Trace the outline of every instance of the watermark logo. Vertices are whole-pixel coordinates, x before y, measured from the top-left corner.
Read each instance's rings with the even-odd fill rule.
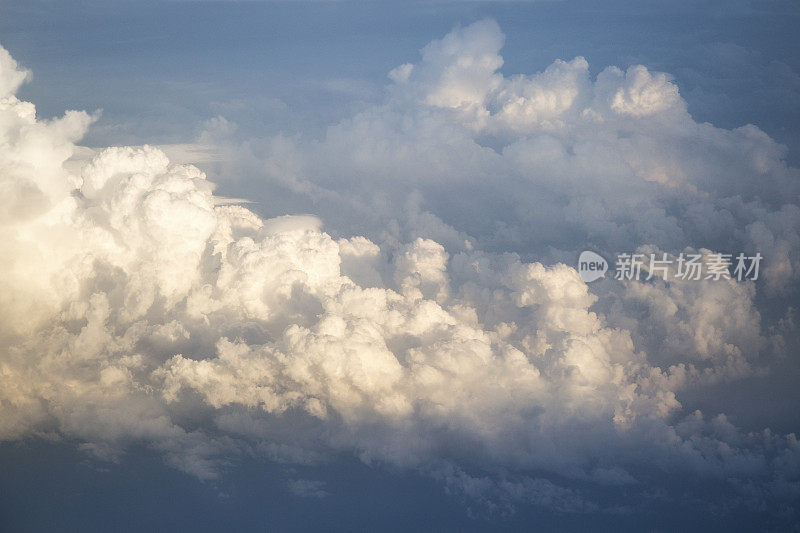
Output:
[[[638,281],[642,279],[647,280],[657,277],[666,281],[734,280],[741,281],[749,280],[754,281],[758,280],[762,257],[760,253],[750,256],[740,252],[736,257],[732,254],[712,253],[703,254],[695,253],[681,253],[676,256],[670,256],[666,253],[656,254],[622,253],[617,255],[614,265],[613,279]],[[609,267],[607,261],[597,253],[590,251],[583,251],[579,257],[578,272],[581,279],[587,283],[603,278]]]
[[[585,284],[596,280],[602,278],[608,269],[608,263],[603,257],[596,253],[591,251],[583,251],[579,257],[579,265],[578,272],[580,277]]]

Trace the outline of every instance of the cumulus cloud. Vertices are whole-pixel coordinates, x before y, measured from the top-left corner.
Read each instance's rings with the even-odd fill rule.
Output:
[[[586,59],[557,60],[543,72],[529,76],[500,74],[503,35],[494,21],[483,21],[454,31],[423,48],[421,60],[393,69],[386,101],[330,127],[322,138],[275,138],[228,145],[230,166],[223,166],[223,175],[250,176],[261,189],[283,198],[282,207],[315,212],[340,232],[362,234],[379,242],[391,238],[402,242],[429,236],[452,249],[464,249],[465,240],[484,250],[517,252],[530,259],[564,260],[578,250],[594,247],[612,254],[650,244],[674,254],[689,246],[763,253],[767,289],[776,294],[791,293],[797,279],[800,175],[784,161],[785,149],[751,124],[730,131],[692,120],[672,78],[639,65],[625,70],[610,66],[592,78]]]
[[[255,452],[270,460],[313,464],[335,451],[354,454],[364,461],[417,469],[441,480],[447,490],[504,510],[523,503],[566,512],[595,512],[602,506],[573,486],[619,487],[658,482],[639,474],[654,466],[745,490],[755,487],[758,502],[784,501],[797,493],[800,455],[795,435],[742,432],[723,417],[685,411],[680,394],[689,389],[766,371],[761,359],[771,346],[755,302],[757,289],[788,293],[798,269],[797,173],[782,161],[780,147],[753,126],[729,131],[693,122],[672,80],[643,67],[609,68],[591,80],[586,60],[558,61],[541,74],[508,78],[500,74],[502,35],[494,22],[479,22],[427,45],[419,62],[394,69],[386,103],[331,128],[323,140],[271,139],[262,146],[229,147],[241,165],[259,166],[268,183],[304,207],[318,205],[323,214],[270,218],[215,196],[212,183],[195,166],[172,164],[163,152],[150,146],[106,148],[81,165],[67,164],[92,117],[74,111],[55,121],[37,121],[34,107],[12,94],[27,75],[3,50],[0,58],[0,175],[4,196],[0,225],[5,251],[0,267],[0,439],[8,440],[48,434],[76,439],[99,457],[113,458],[137,441],[161,451],[169,464],[208,480],[219,475],[222,463],[237,454]],[[591,290],[562,258],[590,242],[597,247],[632,246],[673,253],[695,245],[705,254],[719,246],[742,246],[765,253],[766,282],[600,282]],[[298,479],[288,486],[297,495],[322,498],[326,493],[319,482]],[[340,229],[326,233],[322,219]]]

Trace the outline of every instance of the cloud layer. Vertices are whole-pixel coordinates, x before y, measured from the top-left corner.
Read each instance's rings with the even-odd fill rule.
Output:
[[[160,450],[170,464],[204,479],[216,478],[229,458],[249,454],[273,460],[315,464],[339,452],[427,473],[451,490],[493,509],[532,504],[560,512],[598,512],[591,487],[640,487],[643,494],[663,488],[651,471],[678,473],[730,488],[741,505],[786,507],[800,491],[800,448],[794,435],[740,431],[723,415],[709,417],[680,403],[683,392],[768,371],[767,363],[786,343],[779,330],[764,328],[755,294],[792,295],[800,254],[797,170],[785,166],[781,147],[752,125],[731,131],[693,122],[673,81],[644,67],[606,68],[593,80],[585,60],[559,61],[534,77],[500,75],[502,35],[495,23],[486,20],[455,31],[425,47],[420,62],[395,68],[385,103],[330,128],[323,140],[277,138],[227,147],[233,172],[252,170],[296,212],[318,212],[336,231],[326,232],[316,216],[263,217],[214,195],[212,183],[194,166],[174,164],[154,147],[111,147],[77,163],[76,145],[93,118],[77,111],[53,121],[37,121],[34,106],[13,96],[28,75],[0,48],[0,232],[5,249],[0,267],[0,440],[17,440],[35,435],[75,439],[98,457],[113,459],[135,442]],[[762,282],[600,282],[589,289],[569,262],[586,246],[609,251],[761,251],[765,256]],[[325,497],[321,482],[297,479],[288,488],[301,496]]]
[[[494,21],[483,21],[455,31],[423,48],[421,61],[394,68],[386,101],[330,128],[322,139],[275,138],[232,145],[223,176],[257,176],[258,184],[275,186],[274,193],[287,208],[316,213],[339,231],[365,234],[378,240],[391,236],[401,241],[430,236],[450,249],[462,249],[465,238],[485,250],[518,252],[528,256],[573,261],[572,252],[592,246],[608,252],[629,251],[643,245],[655,245],[674,254],[689,246],[726,250],[761,251],[770,257],[764,264],[770,291],[785,292],[797,278],[800,218],[798,172],[783,161],[785,149],[751,124],[730,131],[694,122],[670,77],[635,65],[624,71],[610,66],[593,78],[584,58],[555,62],[542,73],[506,77],[500,73],[503,36]]]

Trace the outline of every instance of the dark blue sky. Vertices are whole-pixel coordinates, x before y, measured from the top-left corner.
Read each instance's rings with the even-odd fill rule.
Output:
[[[637,490],[612,490],[592,495],[613,504],[629,506],[627,511],[583,514],[559,513],[519,505],[513,514],[492,512],[470,501],[444,493],[440,485],[427,477],[381,465],[369,466],[346,457],[314,468],[272,464],[263,460],[238,462],[227,469],[219,482],[202,482],[166,466],[156,453],[134,446],[119,463],[100,463],[75,450],[74,443],[55,444],[32,440],[21,443],[1,445],[0,454],[3,468],[0,474],[0,523],[3,531],[212,531],[229,530],[252,531],[394,531],[423,530],[448,531],[589,531],[670,531],[681,530],[714,531],[783,529],[786,520],[770,514],[734,509],[725,513],[710,513],[698,494],[686,491],[682,500],[657,502],[658,495],[643,495]],[[306,476],[325,482],[326,498],[300,498],[286,490],[286,480]],[[716,482],[693,490],[716,492],[724,489]],[[677,475],[669,483],[680,493],[682,481]]]

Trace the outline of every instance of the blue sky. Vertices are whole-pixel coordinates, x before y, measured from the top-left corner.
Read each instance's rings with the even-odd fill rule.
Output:
[[[506,35],[504,74],[537,73],[558,58],[586,57],[594,72],[612,64],[624,68],[637,62],[674,75],[695,119],[728,128],[754,123],[796,151],[798,112],[798,46],[793,34],[800,15],[792,2],[570,2],[151,2],[8,2],[4,2],[1,29],[5,48],[36,73],[33,82],[23,88],[23,96],[36,101],[44,116],[57,116],[65,109],[103,109],[104,116],[86,142],[92,144],[193,141],[201,122],[225,112],[225,104],[235,100],[243,105],[255,131],[314,131],[348,115],[361,103],[379,100],[389,69],[413,59],[425,44],[455,27],[488,17],[497,20]],[[148,119],[155,116],[170,117],[160,124]],[[48,89],[54,84],[63,88],[57,94]]]
[[[0,272],[0,529],[13,530],[445,530],[786,530],[797,527],[800,500],[798,283],[800,271],[800,8],[788,1],[281,2],[4,0],[0,2],[0,233],[8,244]],[[592,250],[612,261],[615,254],[763,253],[763,275],[756,281],[580,281],[574,268],[580,250]]]

